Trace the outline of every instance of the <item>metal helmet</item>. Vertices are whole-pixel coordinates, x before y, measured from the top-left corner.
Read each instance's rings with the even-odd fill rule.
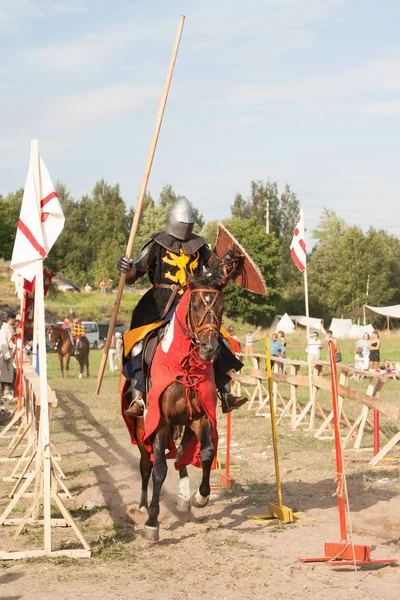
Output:
[[[69,315],[72,316],[70,317],[75,316],[75,310],[72,308],[69,309]]]
[[[192,206],[188,199],[184,196],[179,196],[173,203],[168,210],[167,215],[166,232],[171,235],[180,240],[185,241],[189,239],[194,227],[195,219],[194,211]]]

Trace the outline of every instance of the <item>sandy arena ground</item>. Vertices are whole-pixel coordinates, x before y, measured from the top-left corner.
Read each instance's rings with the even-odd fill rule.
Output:
[[[320,564],[300,564],[297,558],[323,555],[324,541],[340,541],[332,456],[332,441],[318,442],[302,432],[291,433],[286,424],[278,430],[285,505],[305,512],[302,523],[294,526],[258,527],[247,515],[266,513],[267,502],[275,502],[274,474],[269,421],[244,411],[233,419],[233,464],[240,467],[233,490],[214,489],[210,505],[202,510],[193,510],[190,518],[178,514],[174,507],[177,477],[171,464],[163,492],[160,543],[145,542],[140,535],[145,517],[136,510],[139,494],[138,452],[129,445],[127,433],[119,415],[115,376],[108,373],[100,397],[93,395],[94,379],[61,381],[51,356],[51,383],[59,398],[59,407],[54,411],[51,423],[54,441],[63,458],[61,464],[74,500],[67,502],[77,523],[92,547],[93,558],[77,560],[63,558],[2,562],[0,566],[0,600],[68,600],[73,599],[178,600],[203,598],[207,600],[268,598],[285,600],[298,598],[323,600],[398,599],[400,586],[400,566],[356,572],[352,569],[336,569]],[[374,558],[400,558],[400,472],[398,468],[370,470],[364,465],[348,465],[348,485],[352,508],[351,521],[355,543],[371,544]],[[71,530],[54,529],[54,547],[76,547]],[[40,547],[41,529],[29,527],[18,547]],[[1,507],[8,504],[6,495],[12,484],[0,482]],[[11,528],[3,527],[1,531],[2,543],[12,534]],[[0,462],[0,474],[5,476],[12,468]],[[224,419],[220,416],[223,447]],[[13,515],[22,514],[22,506]],[[4,457],[4,443],[0,448]]]

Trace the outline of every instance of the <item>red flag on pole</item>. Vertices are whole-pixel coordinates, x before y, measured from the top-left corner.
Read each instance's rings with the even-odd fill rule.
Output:
[[[35,275],[35,261],[46,257],[63,229],[65,219],[56,193],[47,169],[41,157],[37,163],[31,156],[29,168],[23,197],[15,242],[11,262],[11,268],[31,282]],[[40,181],[40,193],[36,188]]]
[[[304,219],[303,212],[304,211],[300,210],[300,214],[298,218],[290,248],[292,258],[298,269],[302,272],[306,269],[306,249],[304,227]]]

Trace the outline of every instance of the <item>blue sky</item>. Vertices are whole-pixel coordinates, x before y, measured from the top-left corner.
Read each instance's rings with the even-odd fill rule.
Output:
[[[128,206],[136,202],[180,13],[187,17],[166,112],[148,189],[156,198],[163,184],[169,181],[179,193],[187,195],[208,220],[229,216],[231,202],[238,191],[247,196],[251,179],[268,179],[290,184],[303,205],[308,232],[316,225],[323,205],[336,210],[342,217],[365,228],[372,224],[400,236],[400,217],[397,209],[400,185],[399,153],[400,135],[400,2],[393,0],[143,0],[0,0],[0,192],[4,195],[23,185],[28,167],[30,137],[38,137],[42,156],[52,177],[65,182],[75,198],[89,192],[102,176],[111,184],[118,182]]]

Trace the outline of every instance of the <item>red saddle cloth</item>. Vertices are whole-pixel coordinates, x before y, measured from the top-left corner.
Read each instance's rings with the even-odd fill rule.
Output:
[[[148,401],[147,412],[144,420],[145,428],[142,441],[154,460],[151,436],[156,430],[160,420],[160,397],[167,387],[176,380],[185,385],[189,412],[196,411],[196,401],[189,401],[194,391],[200,401],[202,408],[209,418],[212,428],[212,437],[215,450],[217,450],[218,437],[217,433],[216,412],[217,395],[214,374],[213,363],[201,361],[198,354],[199,350],[198,346],[192,347],[191,338],[184,334],[183,328],[187,331],[186,316],[189,299],[189,290],[187,290],[180,301],[165,337],[158,345],[151,368],[151,379],[152,387],[148,394]],[[177,471],[183,466],[191,464],[201,469],[200,450],[200,445],[194,433],[179,458],[175,463]],[[123,416],[133,444],[137,444],[135,425],[130,418]],[[121,401],[122,413],[129,405],[130,395],[127,391],[129,387],[129,381],[127,381],[122,392]],[[167,458],[177,458],[177,449],[171,437],[167,441]]]

